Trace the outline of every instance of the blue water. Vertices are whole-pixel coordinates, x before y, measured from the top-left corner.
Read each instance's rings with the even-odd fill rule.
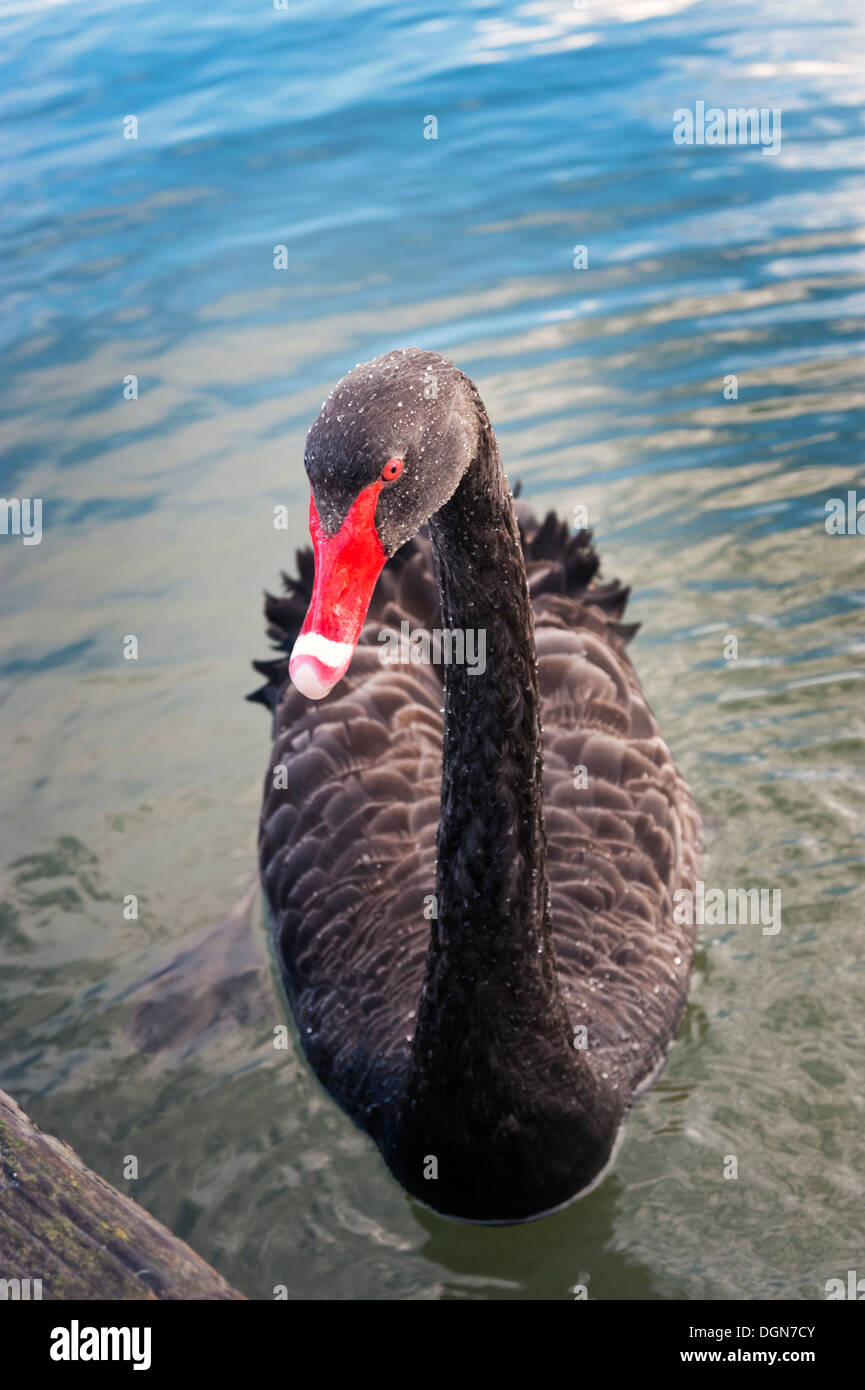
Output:
[[[0,534],[0,705],[3,721],[0,1085],[256,1299],[285,1284],[291,1298],[570,1298],[580,1282],[593,1298],[817,1298],[863,1256],[862,967],[865,538],[826,535],[826,499],[865,487],[862,465],[865,254],[863,83],[865,12],[852,0],[821,13],[803,0],[716,5],[674,0],[512,4],[210,4],[12,4],[0,11],[0,334],[0,491],[44,500],[42,543]],[[254,872],[255,823],[269,735],[263,713],[243,704],[250,657],[266,655],[259,601],[305,537],[304,435],[327,389],[355,362],[411,343],[449,353],[477,382],[498,432],[506,468],[537,506],[587,507],[606,570],[633,585],[634,658],[663,728],[707,816],[707,884],[783,889],[783,928],[775,937],[734,926],[705,929],[688,1016],[663,1078],[632,1113],[615,1167],[597,1190],[562,1215],[526,1228],[482,1231],[453,1225],[410,1203],[294,1054],[271,1046],[285,1011],[272,984],[264,1007],[145,1053],[128,1032],[141,981],[230,910]],[[676,145],[674,111],[696,104],[781,110],[782,148]],[[122,660],[126,635],[139,636],[139,661]],[[277,503],[289,506],[289,533],[272,526]],[[123,919],[125,895],[140,896],[139,920]],[[123,1181],[127,1154],[139,1156],[140,1179]],[[260,906],[254,948],[267,969]]]

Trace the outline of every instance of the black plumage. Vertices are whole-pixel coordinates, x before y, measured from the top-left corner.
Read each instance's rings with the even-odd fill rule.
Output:
[[[692,798],[650,711],[625,647],[636,629],[621,622],[629,591],[601,581],[589,533],[573,534],[551,511],[542,522],[508,491],[492,429],[474,386],[444,358],[412,349],[357,368],[331,394],[310,434],[306,463],[320,514],[338,528],[355,494],[396,450],[409,460],[407,487],[376,522],[388,553],[349,672],[323,703],[311,703],[288,682],[287,656],[254,664],[267,681],[252,697],[272,709],[274,740],[260,823],[260,867],[281,968],[304,1050],[323,1085],[378,1145],[393,1172],[412,1193],[442,1212],[472,1220],[518,1221],[555,1209],[586,1187],[606,1165],[627,1105],[660,1067],[685,1010],[694,928],[673,921],[673,892],[694,887],[700,864],[700,826]],[[487,671],[472,676],[466,666],[381,665],[379,633],[407,621],[414,628],[485,629]],[[287,654],[300,628],[313,587],[312,555],[302,551],[282,597],[267,596],[265,608],[270,638]],[[432,403],[415,388],[433,373],[438,387]]]

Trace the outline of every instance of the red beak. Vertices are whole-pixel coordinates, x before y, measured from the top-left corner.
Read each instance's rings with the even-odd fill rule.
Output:
[[[358,641],[377,580],[387,558],[375,526],[376,505],[383,483],[378,480],[359,494],[338,532],[329,536],[322,528],[313,497],[310,498],[310,531],[314,551],[315,575],[311,602],[289,661],[289,674],[296,688],[309,699],[321,699],[345,675]]]

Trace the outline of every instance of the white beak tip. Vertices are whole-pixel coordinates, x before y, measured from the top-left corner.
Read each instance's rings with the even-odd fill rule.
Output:
[[[289,663],[289,675],[294,685],[307,699],[321,700],[343,677],[350,663],[354,650],[354,643],[335,642],[311,631],[299,635],[294,645]]]
[[[290,662],[289,672],[291,680],[300,693],[310,700],[320,700],[329,693],[336,681],[324,678],[319,664],[314,659],[307,657],[299,657]]]

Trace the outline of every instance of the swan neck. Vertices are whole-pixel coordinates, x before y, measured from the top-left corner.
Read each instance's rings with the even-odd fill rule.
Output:
[[[423,983],[406,1075],[399,1099],[382,1121],[381,1144],[392,1171],[416,1195],[429,1199],[430,1162],[435,1158],[436,1209],[477,1219],[512,1220],[549,1211],[589,1183],[609,1156],[622,1107],[604,1091],[573,1040],[560,990],[552,941],[543,810],[543,763],[539,687],[532,613],[522,550],[511,499],[491,428],[484,422],[479,453],[451,499],[430,522],[445,627],[485,630],[486,662],[483,673],[458,665],[445,666],[445,720],[435,903]]]
[[[485,665],[446,665],[441,809],[437,852],[436,917],[432,922],[427,974],[427,1002],[439,1021],[449,1007],[471,1012],[477,989],[490,990],[501,1000],[511,993],[520,995],[537,1029],[539,1007],[559,997],[550,919],[543,809],[543,750],[534,626],[521,544],[510,493],[491,426],[483,416],[478,453],[453,497],[430,521],[444,627],[464,634],[466,650],[485,651]]]

